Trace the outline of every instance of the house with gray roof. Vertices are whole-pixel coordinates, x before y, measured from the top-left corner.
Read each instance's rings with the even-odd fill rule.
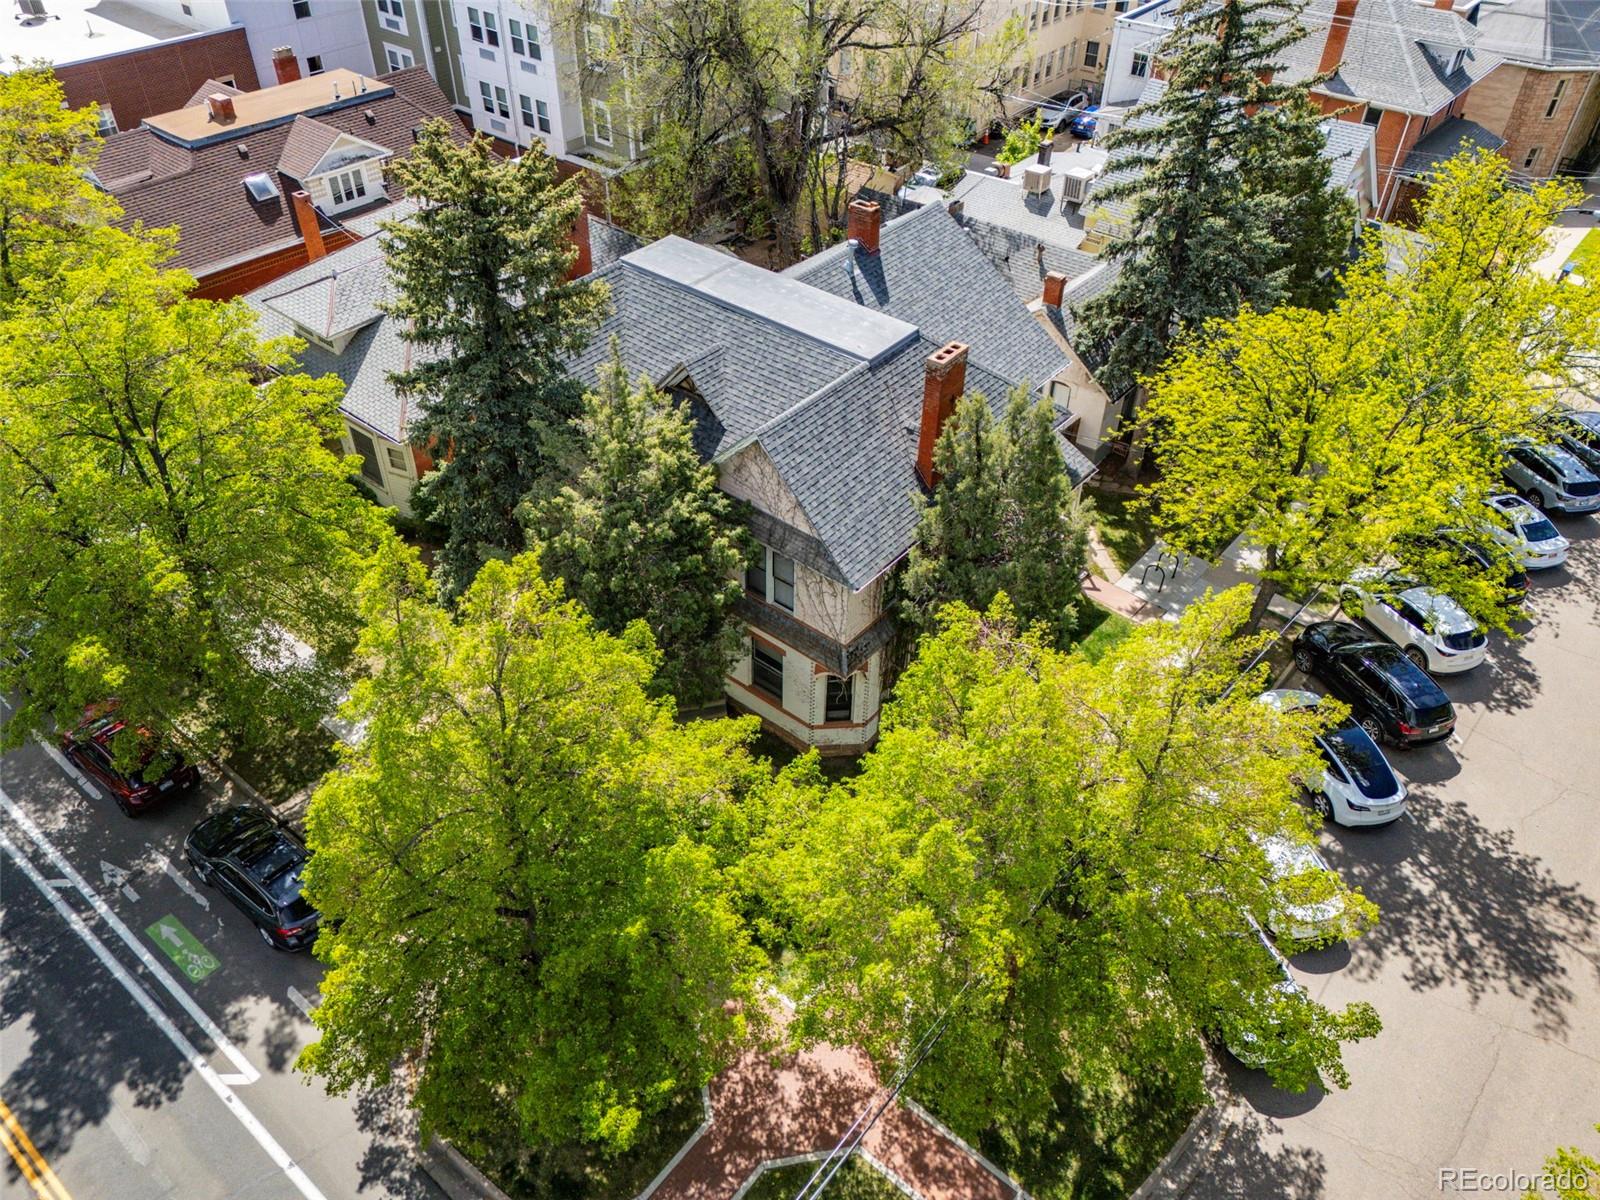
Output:
[[[740,610],[750,641],[725,683],[730,706],[758,715],[771,732],[794,745],[857,754],[876,738],[893,617],[885,602],[885,584],[912,545],[922,498],[933,485],[932,446],[960,394],[979,391],[998,411],[1019,388],[1054,403],[1064,468],[1079,483],[1093,468],[1070,440],[1070,356],[1021,303],[959,223],[943,207],[922,208],[885,223],[876,204],[857,200],[851,206],[852,239],[778,275],[716,249],[671,236],[644,246],[591,216],[587,232],[594,277],[609,289],[609,314],[586,349],[568,364],[576,378],[593,383],[615,349],[631,376],[647,375],[693,415],[697,450],[718,468],[722,488],[745,503],[761,557],[747,574]],[[248,295],[264,334],[301,337],[300,366],[310,374],[336,374],[344,383],[345,451],[360,458],[363,478],[383,502],[405,508],[411,488],[432,463],[406,439],[413,412],[387,381],[415,352],[383,309],[389,283],[378,237],[356,243]]]

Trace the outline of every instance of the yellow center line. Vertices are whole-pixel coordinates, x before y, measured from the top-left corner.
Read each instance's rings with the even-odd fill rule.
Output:
[[[29,1180],[39,1200],[72,1200],[70,1195],[23,1129],[14,1114],[4,1102],[0,1100],[0,1140],[25,1177]]]

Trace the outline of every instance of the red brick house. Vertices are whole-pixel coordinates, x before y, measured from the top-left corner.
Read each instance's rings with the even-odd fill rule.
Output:
[[[54,70],[71,108],[98,107],[102,115],[102,129],[108,134],[136,128],[145,118],[186,106],[192,96],[207,83],[218,81],[240,91],[254,91],[260,86],[245,29],[235,26],[55,66]]]

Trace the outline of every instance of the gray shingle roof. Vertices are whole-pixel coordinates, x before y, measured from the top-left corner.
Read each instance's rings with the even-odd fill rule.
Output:
[[[1331,160],[1331,185],[1342,189],[1352,187],[1371,146],[1375,142],[1376,129],[1361,122],[1331,118],[1321,123],[1325,141],[1325,156]]]
[[[592,271],[598,271],[644,245],[643,240],[600,217],[590,214],[587,219],[588,236],[590,245]]]
[[[1475,122],[1459,117],[1451,117],[1417,142],[1404,161],[1403,170],[1415,174],[1427,174],[1442,161],[1462,151],[1463,147],[1493,151],[1504,145],[1505,139]]]

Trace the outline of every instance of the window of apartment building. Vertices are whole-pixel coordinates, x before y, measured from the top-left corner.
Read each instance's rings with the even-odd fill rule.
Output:
[[[1036,86],[1040,83],[1043,73],[1044,56],[1039,56],[1035,61],[1032,77],[1032,83]]]
[[[826,685],[824,716],[825,722],[848,722],[853,720],[853,676],[841,678],[829,675]]]
[[[1084,63],[1085,68],[1092,69],[1098,68],[1101,45],[1097,40],[1087,40],[1085,44]]]
[[[380,486],[384,484],[375,444],[369,435],[351,425],[349,431],[352,443],[356,454],[361,460],[360,472],[365,479]]]
[[[1130,70],[1133,76],[1142,78],[1147,77],[1149,66],[1149,54],[1135,52],[1132,56]]]
[[[795,566],[793,559],[763,546],[759,548],[757,559],[747,567],[745,583],[746,589],[755,596],[790,611],[794,611]]]
[[[1115,0],[1113,7],[1114,13],[1125,13],[1128,9],[1129,0]]]
[[[315,75],[325,72],[321,55],[308,55],[306,59],[307,75]]]
[[[1029,26],[1030,30],[1037,30],[1039,23],[1039,9],[1037,4],[1030,4],[1030,19]]]
[[[375,0],[376,8],[380,14],[402,21],[404,20],[404,0]]]
[[[497,23],[494,13],[482,12],[470,6],[467,10],[469,22],[469,32],[472,40],[493,47],[499,46],[500,42]]]
[[[522,123],[543,133],[551,133],[551,128],[547,104],[543,101],[537,101],[525,94],[519,94],[519,100]]]
[[[340,206],[350,204],[366,196],[364,173],[360,168],[342,172],[333,176],[330,182],[330,186],[334,204]]]
[[[541,133],[551,133],[551,128],[548,106],[544,100],[535,100],[535,106],[537,117],[537,126]]]
[[[310,0],[293,0],[292,8],[295,19],[305,19],[310,17],[311,11]]]
[[[493,99],[492,86],[486,81],[479,80],[479,86],[481,103],[484,111],[493,114],[495,110]]]
[[[113,110],[109,104],[101,103],[98,107],[98,113],[97,132],[102,136],[108,136],[118,132],[118,126]]]
[[[494,90],[496,105],[499,115],[504,118],[509,118],[511,114],[508,93],[504,88],[496,86]]]
[[[1047,79],[1053,77],[1056,72],[1056,51],[1052,50],[1046,57],[1045,69],[1044,74]]]
[[[752,669],[752,687],[772,697],[781,707],[783,703],[783,655],[752,640],[751,647]]]
[[[1568,80],[1564,78],[1557,81],[1544,115],[1545,119],[1550,119],[1554,116],[1563,98]]]
[[[608,102],[595,100],[591,102],[591,118],[594,140],[602,146],[612,146],[612,133],[611,116]]]
[[[410,53],[385,44],[385,57],[390,71],[400,70],[414,66],[414,58]]]
[[[542,59],[542,50],[536,24],[530,21],[525,23],[516,19],[509,19],[508,26],[513,53],[537,60]]]
[[[1537,146],[1530,149],[1524,158],[1521,166],[1525,169],[1532,169],[1536,167],[1542,154],[1542,147]]]

